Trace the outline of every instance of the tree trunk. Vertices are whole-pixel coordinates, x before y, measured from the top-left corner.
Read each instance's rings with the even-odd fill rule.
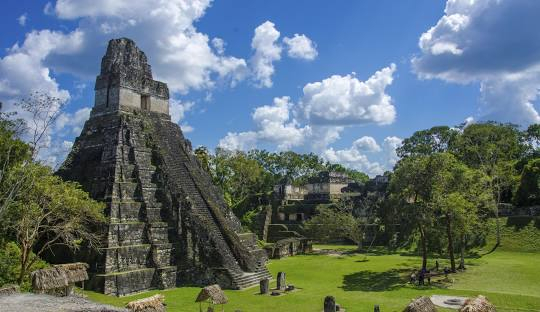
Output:
[[[496,218],[496,246],[494,247],[499,247],[501,242],[500,224],[499,213],[498,204],[497,202],[495,214]]]
[[[464,270],[465,268],[464,258],[465,244],[464,234],[462,232],[460,239],[460,262],[459,269]]]
[[[450,213],[446,213],[446,221],[447,219],[446,226],[448,242],[448,252],[450,259],[451,267],[451,271],[454,272],[456,271],[455,261],[454,248],[452,230],[451,217]]]
[[[501,242],[500,224],[499,213],[499,206],[501,194],[500,188],[499,184],[497,184],[496,189],[495,204],[496,205],[495,209],[496,227],[496,243],[495,248],[499,247]]]
[[[421,239],[422,251],[422,269],[427,270],[427,244],[424,231],[421,225],[419,225],[419,230]]]
[[[17,281],[20,286],[22,283],[27,270],[28,256],[30,252],[25,246],[24,243],[21,249],[21,261],[20,266],[21,264],[19,275]]]

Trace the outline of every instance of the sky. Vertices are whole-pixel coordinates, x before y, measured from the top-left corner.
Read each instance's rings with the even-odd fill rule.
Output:
[[[540,80],[540,1],[534,0],[363,0],[324,1],[320,0],[146,0],[60,0],[56,1],[2,0],[0,13],[0,98],[6,111],[19,109],[14,104],[34,90],[41,91],[66,100],[67,104],[46,138],[48,148],[41,150],[40,158],[54,167],[62,162],[89,115],[94,100],[93,87],[108,40],[121,37],[132,38],[147,55],[156,79],[166,82],[171,92],[171,119],[178,123],[194,146],[219,147],[231,150],[265,149],[275,151],[313,152],[327,160],[360,170],[374,176],[392,168],[397,160],[395,150],[402,140],[416,131],[440,125],[456,125],[489,120],[527,125],[540,122],[538,97]],[[19,111],[19,117],[28,118]]]

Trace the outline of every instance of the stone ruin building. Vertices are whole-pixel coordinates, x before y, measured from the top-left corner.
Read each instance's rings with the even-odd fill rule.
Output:
[[[106,203],[107,226],[104,230],[104,247],[98,252],[83,250],[74,257],[89,264],[90,282],[85,285],[102,293],[120,296],[156,288],[164,289],[181,285],[201,285],[218,284],[225,288],[240,289],[257,284],[262,279],[271,277],[266,267],[267,257],[265,251],[257,247],[255,234],[243,232],[239,221],[225,204],[221,191],[212,184],[211,178],[201,167],[192,152],[190,142],[185,138],[179,126],[170,120],[168,84],[153,79],[151,68],[144,53],[128,38],[110,40],[95,86],[95,103],[90,116],[58,174],[66,179],[79,182],[92,198]]]
[[[268,254],[271,258],[278,258],[307,252],[311,250],[311,240],[305,236],[302,224],[316,214],[319,206],[331,206],[340,200],[344,200],[352,202],[358,217],[363,218],[368,222],[375,212],[365,208],[367,201],[371,198],[384,195],[384,191],[389,183],[388,176],[379,175],[363,184],[355,182],[344,173],[328,171],[323,171],[318,176],[310,178],[305,185],[293,185],[289,180],[274,186],[274,201],[273,206],[259,215],[257,222],[257,232],[260,238],[271,244],[266,247]],[[375,234],[376,228],[375,224],[367,224],[366,239],[371,240]]]

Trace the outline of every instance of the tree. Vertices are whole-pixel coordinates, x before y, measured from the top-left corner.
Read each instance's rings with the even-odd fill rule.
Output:
[[[419,235],[422,257],[422,268],[427,269],[428,241],[428,236],[433,227],[435,220],[435,212],[432,205],[430,205],[430,184],[428,164],[429,158],[426,156],[418,156],[401,159],[397,164],[389,186],[389,201],[392,203],[388,212],[391,217],[386,221],[390,223],[400,224],[400,239],[410,244],[416,235]]]
[[[14,239],[20,248],[19,275],[16,281],[21,284],[35,263],[39,261],[44,252],[49,251],[55,246],[62,245],[74,250],[78,249],[82,244],[86,244],[90,249],[99,246],[100,238],[92,228],[104,220],[102,213],[104,208],[103,204],[90,199],[88,194],[82,190],[77,183],[62,181],[60,177],[54,176],[49,168],[35,163],[31,163],[26,166],[18,168],[10,178],[15,179],[22,175],[29,176],[32,183],[26,184],[8,208],[3,219],[5,235]]]
[[[530,160],[525,166],[521,174],[520,179],[519,185],[515,197],[515,203],[521,206],[525,206],[540,205],[540,158],[536,158]]]
[[[436,153],[442,153],[451,151],[454,147],[454,144],[459,134],[460,133],[456,130],[447,126],[437,126],[432,128],[415,132],[411,137],[404,139],[401,145],[396,151],[399,157],[402,158],[412,156],[430,155]]]
[[[46,92],[42,91],[34,91],[27,97],[22,99],[18,102],[15,105],[24,111],[29,115],[29,119],[26,124],[26,130],[28,137],[28,141],[34,158],[37,156],[41,148],[47,148],[48,141],[44,140],[50,129],[54,124],[61,113],[66,104],[66,100],[53,96]]]
[[[304,227],[309,234],[309,236],[320,241],[327,241],[339,239],[347,239],[356,243],[361,248],[364,235],[363,230],[362,223],[359,219],[354,217],[350,212],[326,207],[317,207],[317,214],[304,223]]]
[[[202,168],[202,169],[211,174],[212,173],[210,167],[211,157],[209,153],[207,148],[203,146],[198,146],[194,151],[194,153],[198,160]]]
[[[500,223],[498,211],[498,206],[502,201],[504,196],[510,201],[512,190],[517,182],[515,177],[517,174],[515,168],[516,161],[521,158],[526,150],[526,146],[522,143],[520,131],[514,125],[490,122],[486,123],[474,124],[467,126],[458,138],[456,144],[456,153],[461,160],[470,167],[481,170],[489,179],[489,185],[493,195],[493,210],[496,218],[497,230],[497,239],[496,246],[500,246]]]
[[[312,153],[308,154],[300,154],[290,151],[275,153],[270,153],[266,151],[257,150],[253,150],[248,153],[248,157],[255,160],[267,171],[272,175],[275,182],[277,183],[283,180],[290,181],[295,184],[302,184],[306,182],[309,177],[315,176],[326,169],[324,162],[320,157]]]
[[[24,177],[15,181],[9,177],[15,167],[23,166],[31,160],[31,150],[29,145],[22,141],[19,137],[20,123],[6,118],[10,117],[2,114],[0,117],[0,218],[8,205],[9,206],[27,179]]]
[[[478,218],[478,209],[490,196],[485,177],[480,171],[468,168],[467,166],[460,162],[451,153],[437,153],[429,156],[429,160],[428,167],[431,191],[430,192],[430,202],[436,214],[441,216],[444,221],[447,240],[447,250],[450,260],[452,272],[456,270],[455,256],[454,254],[455,232],[460,238],[461,254],[463,263],[464,243],[465,236],[471,230],[471,226]]]
[[[267,198],[273,190],[273,182],[270,176],[258,162],[242,152],[231,152],[220,149],[216,149],[216,153],[210,160],[210,166],[214,181],[223,191],[226,202],[236,215],[241,219],[247,212],[255,209],[262,204],[266,204]]]
[[[351,179],[358,183],[365,183],[369,181],[369,176],[366,174],[357,170],[356,170],[342,166],[344,165],[338,164],[334,164],[327,162],[325,166],[328,171],[344,173]]]

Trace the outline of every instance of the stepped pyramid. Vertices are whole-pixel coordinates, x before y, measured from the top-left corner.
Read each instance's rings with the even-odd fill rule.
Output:
[[[129,38],[111,40],[101,64],[101,71],[95,86],[95,103],[90,116],[58,174],[65,179],[79,182],[92,198],[106,203],[107,227],[103,229],[104,243],[100,251],[81,250],[77,258],[90,264],[90,288],[108,294],[120,296],[156,288],[161,289],[184,285],[205,285],[217,283],[225,288],[240,289],[251,286],[270,275],[265,265],[267,258],[265,252],[257,247],[255,234],[242,232],[240,222],[225,204],[222,194],[212,183],[211,178],[202,168],[192,152],[190,142],[185,139],[179,126],[169,120],[169,90],[165,83],[153,80],[151,68],[144,53]]]

